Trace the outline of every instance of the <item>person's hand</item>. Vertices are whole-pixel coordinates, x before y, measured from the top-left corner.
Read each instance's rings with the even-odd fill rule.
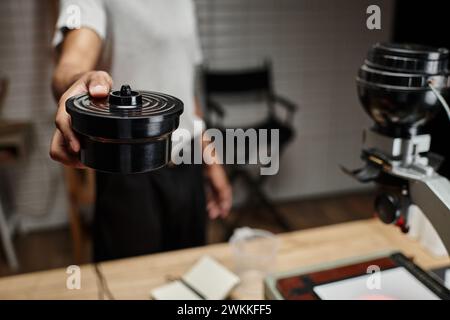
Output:
[[[211,219],[215,219],[219,217],[223,218],[227,217],[230,211],[232,203],[232,189],[230,185],[224,169],[220,164],[213,164],[205,166],[205,177],[207,178],[209,185],[207,192],[207,208],[208,214]]]
[[[75,134],[71,128],[71,116],[66,112],[65,105],[67,99],[75,95],[89,92],[92,97],[101,98],[107,96],[112,86],[112,80],[109,74],[103,71],[92,71],[83,74],[62,96],[59,101],[55,121],[56,129],[51,142],[50,153],[50,157],[54,160],[69,166],[80,168],[84,167],[77,157],[80,150],[80,144]]]

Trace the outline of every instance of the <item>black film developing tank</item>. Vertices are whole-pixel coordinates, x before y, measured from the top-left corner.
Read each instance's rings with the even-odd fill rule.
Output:
[[[128,174],[133,173],[140,173],[158,169],[164,166],[170,161],[171,153],[171,133],[177,129],[179,122],[179,118],[184,109],[182,101],[172,96],[160,93],[147,91],[134,91],[127,85],[123,85],[119,91],[112,91],[106,99],[95,99],[86,94],[74,96],[66,101],[66,110],[71,115],[72,128],[77,134],[81,142],[80,158],[81,162],[88,167],[105,172]]]
[[[394,136],[407,136],[418,127],[425,123],[439,111],[441,107],[440,102],[429,86],[429,81],[445,98],[448,94],[448,73],[449,51],[444,48],[437,48],[411,44],[377,43],[369,50],[366,60],[359,70],[357,80],[358,93],[360,100],[366,111],[376,123],[376,127],[383,133]]]

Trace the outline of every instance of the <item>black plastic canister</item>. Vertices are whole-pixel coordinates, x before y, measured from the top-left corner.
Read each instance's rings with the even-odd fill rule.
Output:
[[[171,134],[179,126],[179,118],[183,111],[183,105],[182,101],[172,96],[160,93],[148,91],[134,91],[127,85],[123,85],[120,90],[111,92],[106,99],[95,99],[86,94],[74,96],[66,101],[66,110],[71,116],[72,128],[77,134],[81,142],[80,160],[86,166],[100,171],[125,174],[146,172],[163,167],[170,161],[171,153]]]

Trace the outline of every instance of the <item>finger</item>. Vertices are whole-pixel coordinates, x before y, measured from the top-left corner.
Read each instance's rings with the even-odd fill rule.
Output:
[[[232,193],[231,188],[227,185],[220,189],[221,190],[219,196],[222,208],[228,210],[231,208],[232,200]]]
[[[219,210],[219,216],[224,218],[228,215],[232,205],[232,192],[231,187],[226,176],[225,172],[222,167],[214,166],[215,167],[210,167],[208,173],[211,190],[212,192],[209,194],[213,197],[217,207],[217,210]]]
[[[66,143],[72,153],[78,153],[80,150],[80,144],[74,132],[71,127],[71,118],[69,114],[63,109],[59,108],[56,118],[55,123],[57,128],[60,132]]]
[[[218,208],[217,204],[213,203],[212,205],[208,206],[207,211],[208,209],[208,212],[209,218],[213,220],[218,218],[219,217],[221,213],[219,207]]]
[[[66,112],[66,101],[71,97],[75,95],[80,94],[87,92],[86,80],[82,79],[71,86],[64,94],[61,98],[58,104],[58,110],[56,115],[55,124],[62,134],[69,147],[73,153],[78,153],[80,149],[80,145],[78,140],[76,136],[71,127],[71,119],[70,115]]]
[[[107,96],[112,86],[112,79],[107,72],[99,71],[98,72],[92,73],[92,74],[88,80],[88,84],[89,94],[94,97],[98,97],[98,98]]]
[[[231,209],[231,207],[226,207],[228,208],[221,208],[220,215],[221,218],[225,218],[229,216]]]
[[[227,184],[218,189],[218,200],[220,208],[221,213],[221,217],[225,218],[229,213],[232,206],[232,194],[231,187]]]
[[[50,149],[50,157],[54,160],[70,166],[78,166],[78,160],[74,154],[70,153],[65,144],[64,138],[63,138],[61,133],[57,129],[53,136]]]
[[[215,219],[220,216],[220,209],[217,203],[214,198],[215,197],[211,197],[211,194],[209,194],[206,208],[210,219]]]
[[[68,150],[63,137],[59,130],[55,130],[51,143],[50,152],[50,157],[54,160],[73,167],[80,168],[85,167],[80,162],[76,155],[72,153]]]

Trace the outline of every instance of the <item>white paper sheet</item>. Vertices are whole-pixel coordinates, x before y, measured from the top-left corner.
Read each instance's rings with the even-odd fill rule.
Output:
[[[190,285],[193,288],[199,292],[207,299],[218,300],[225,299],[228,294],[232,289],[232,288],[238,284],[240,280],[237,276],[215,260],[207,256],[204,256],[182,277],[184,281]]]
[[[157,288],[151,291],[151,298],[159,300],[198,300],[202,299],[198,296],[181,282],[177,280],[163,286]]]
[[[353,278],[322,285],[316,286],[313,290],[322,300],[352,300],[371,299],[378,300],[383,299],[406,300],[436,300],[440,298],[437,296],[418,280],[408,271],[403,267],[400,267],[379,272],[380,288],[373,288],[374,278],[371,279],[372,289],[367,285],[369,278],[374,276],[374,274],[368,274]]]
[[[196,300],[204,298],[216,300],[225,299],[229,293],[240,281],[238,277],[215,260],[207,256],[203,256],[186,274],[182,276],[183,281],[177,280],[154,289],[149,293],[153,299],[164,300]]]

